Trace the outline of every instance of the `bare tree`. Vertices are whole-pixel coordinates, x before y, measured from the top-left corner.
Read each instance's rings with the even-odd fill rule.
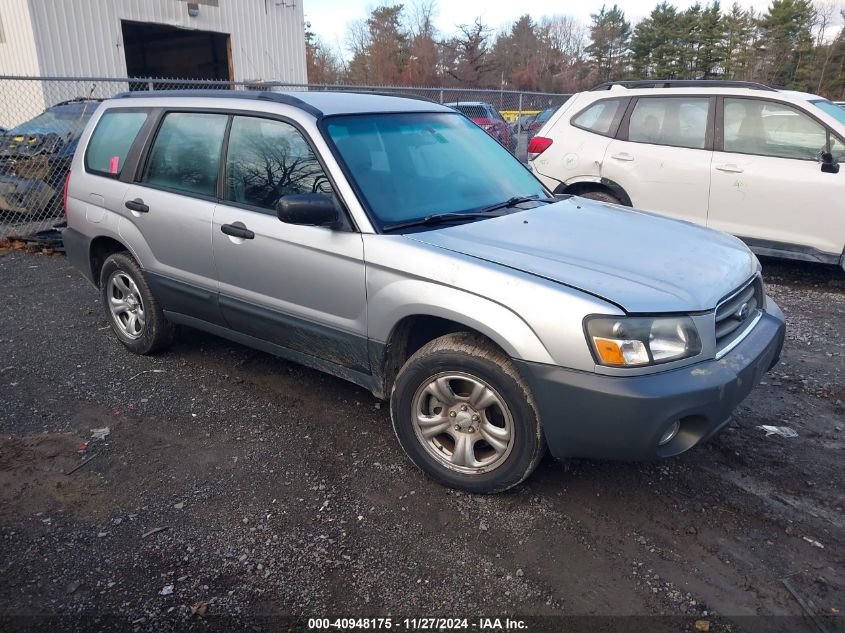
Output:
[[[491,29],[483,23],[479,16],[472,25],[459,25],[459,34],[442,44],[445,54],[446,72],[453,82],[459,85],[470,87],[490,87],[494,84],[493,71],[490,55],[490,41]]]

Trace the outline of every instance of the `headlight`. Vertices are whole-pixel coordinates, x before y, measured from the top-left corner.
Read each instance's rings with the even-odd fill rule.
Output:
[[[603,365],[617,367],[633,367],[657,364],[681,359],[697,355],[701,350],[701,342],[692,319],[688,317],[590,317],[586,324],[587,335],[598,362]]]

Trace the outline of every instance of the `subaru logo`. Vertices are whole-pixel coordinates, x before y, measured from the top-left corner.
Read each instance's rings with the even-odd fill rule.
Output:
[[[749,317],[750,310],[748,302],[744,302],[738,309],[734,314],[734,316],[738,321],[743,322]]]

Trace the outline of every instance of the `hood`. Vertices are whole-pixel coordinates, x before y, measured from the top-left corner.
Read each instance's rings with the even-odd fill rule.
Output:
[[[713,309],[718,301],[752,276],[757,268],[756,258],[741,241],[728,235],[689,223],[581,198],[570,199],[491,219],[406,235],[410,239],[519,270],[585,291],[618,305],[628,312],[693,312]]]

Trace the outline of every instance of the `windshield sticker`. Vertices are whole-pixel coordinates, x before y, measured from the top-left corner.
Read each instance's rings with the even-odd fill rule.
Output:
[[[425,129],[437,142],[443,144],[448,143],[448,141],[442,134],[438,132],[433,128],[430,127]]]
[[[117,174],[119,171],[119,165],[120,157],[115,155],[111,157],[109,165],[109,173],[113,174]]]

